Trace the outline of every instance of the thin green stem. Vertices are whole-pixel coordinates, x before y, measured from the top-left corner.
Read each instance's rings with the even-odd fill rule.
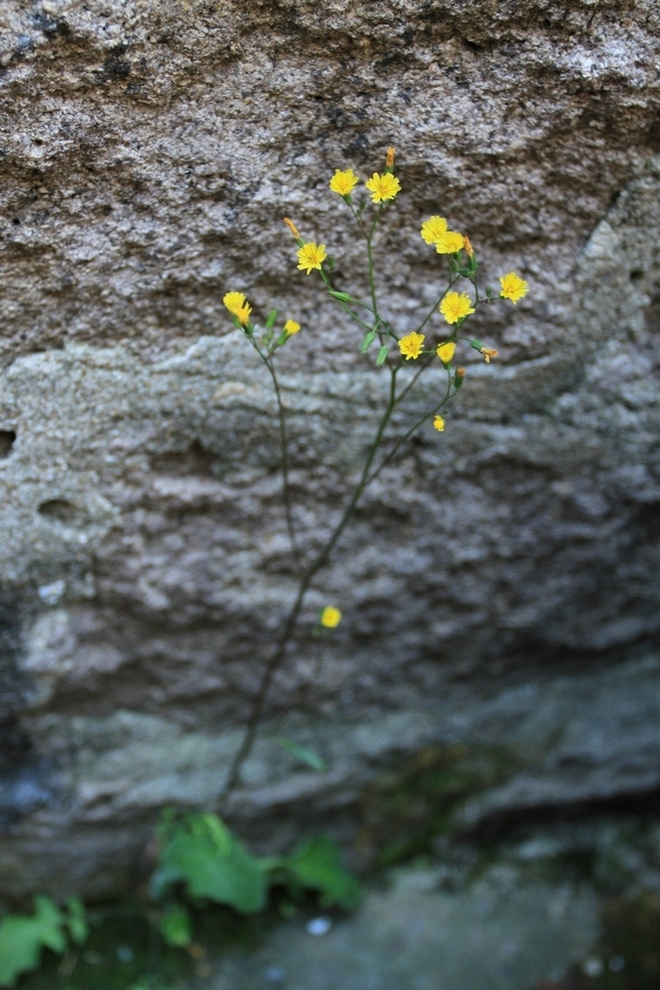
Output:
[[[238,783],[243,765],[253,746],[273,678],[284,660],[288,646],[292,638],[305,597],[314,577],[327,561],[355,510],[368,483],[369,471],[379,448],[386,428],[396,404],[396,382],[397,368],[390,368],[390,382],[389,399],[366,458],[360,477],[352,495],[330,537],[317,557],[310,563],[301,577],[299,587],[282,632],[264,673],[247,722],[241,743],[232,761],[219,801],[221,810]]]
[[[265,355],[252,335],[248,337],[250,341],[268,370],[273,384],[277,404],[282,464],[283,494],[286,523],[292,553],[296,567],[299,563],[299,551],[293,518],[291,490],[289,478],[289,462],[288,441],[284,406],[278,378],[272,362],[272,355]]]
[[[371,294],[372,306],[375,319],[379,320],[375,283],[375,274],[373,254],[372,241],[376,226],[383,211],[381,206],[370,228],[367,238],[368,272],[370,290]]]
[[[439,412],[456,393],[451,391],[452,387],[452,380],[451,373],[447,370],[448,381],[447,390],[445,395],[441,401],[431,410],[418,419],[408,431],[398,440],[371,475],[366,480],[365,487],[371,483],[380,473],[385,466],[391,462],[399,450],[416,431],[428,420]]]

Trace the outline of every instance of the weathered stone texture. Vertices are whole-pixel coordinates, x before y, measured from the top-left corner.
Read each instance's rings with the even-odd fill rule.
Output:
[[[1,893],[56,886],[103,894],[130,879],[159,808],[169,802],[212,806],[295,585],[283,521],[275,407],[268,381],[220,305],[226,288],[246,290],[262,316],[274,304],[304,324],[281,358],[292,440],[292,481],[302,548],[315,549],[354,480],[387,382],[359,358],[355,334],[322,299],[317,282],[298,272],[284,214],[337,255],[337,288],[364,284],[364,258],[341,202],[326,187],[333,168],[351,166],[364,177],[381,166],[386,145],[394,143],[403,191],[378,246],[380,281],[394,325],[411,329],[439,292],[438,258],[418,237],[419,221],[438,211],[468,233],[483,258],[484,281],[515,267],[531,282],[526,300],[478,314],[475,332],[500,349],[502,362],[487,366],[464,355],[469,380],[441,438],[427,430],[375,482],[336,556],[309,596],[302,625],[307,631],[322,603],[336,600],[347,618],[328,644],[300,637],[273,686],[267,730],[232,806],[245,834],[280,845],[315,822],[349,837],[351,816],[375,770],[421,746],[465,744],[513,750],[518,771],[471,806],[480,815],[648,791],[660,785],[657,711],[660,565],[659,341],[660,303],[660,18],[654,1],[410,0],[264,3],[45,0],[40,4],[0,3],[0,152],[3,169],[0,318],[0,715]],[[323,778],[299,773],[271,737],[294,733],[325,751],[332,770]],[[437,387],[433,380],[392,426],[398,436]]]

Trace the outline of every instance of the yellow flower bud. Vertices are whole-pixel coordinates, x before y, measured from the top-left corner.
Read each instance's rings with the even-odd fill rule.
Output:
[[[284,218],[284,222],[290,230],[293,236],[297,241],[301,241],[302,239],[300,234],[292,220],[288,218]]]

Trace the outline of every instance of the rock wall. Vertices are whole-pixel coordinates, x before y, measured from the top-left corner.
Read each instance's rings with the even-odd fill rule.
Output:
[[[295,589],[282,515],[277,424],[270,386],[220,305],[224,290],[244,289],[263,318],[272,304],[304,325],[281,357],[292,439],[292,479],[301,546],[311,553],[346,497],[374,428],[372,412],[387,385],[357,354],[357,339],[295,263],[294,245],[280,218],[291,215],[307,238],[323,240],[338,259],[337,286],[363,285],[363,255],[341,203],[326,187],[334,167],[352,167],[364,177],[381,166],[385,147],[394,144],[403,191],[378,246],[380,284],[394,325],[410,330],[438,293],[438,259],[417,236],[421,219],[438,212],[469,234],[481,256],[485,281],[515,267],[531,284],[527,299],[477,318],[476,331],[501,351],[497,366],[465,359],[469,380],[442,436],[424,431],[370,489],[350,533],[309,596],[299,639],[272,687],[264,733],[229,809],[242,834],[272,849],[318,824],[351,841],[360,833],[361,797],[383,770],[428,747],[507,754],[505,774],[488,772],[466,819],[650,791],[659,787],[658,668],[660,557],[659,341],[660,319],[660,18],[654,0],[408,0],[305,2],[6,0],[0,5],[2,224],[0,440],[0,893],[68,889],[101,896],[130,884],[160,808],[169,803],[215,806],[272,643]],[[320,749],[331,767],[327,775],[305,773],[273,740],[284,735]],[[311,643],[306,631],[327,599],[340,605],[346,618],[330,641]],[[416,406],[397,415],[394,436],[409,425]]]

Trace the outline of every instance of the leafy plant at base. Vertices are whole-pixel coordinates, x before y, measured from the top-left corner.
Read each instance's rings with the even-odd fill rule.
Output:
[[[159,921],[159,929],[167,944],[184,947],[190,944],[192,928],[187,908],[176,895],[181,891],[194,906],[207,900],[227,906],[243,914],[257,913],[266,907],[270,888],[284,888],[294,900],[307,891],[316,893],[323,907],[337,906],[351,911],[359,905],[361,891],[358,881],[342,866],[338,847],[327,837],[318,837],[302,842],[288,855],[259,857],[250,853],[217,816],[211,813],[191,813],[179,816],[169,810],[163,816],[158,832],[159,848],[158,864],[151,879],[150,892],[155,900],[165,903]]]
[[[161,899],[166,891],[177,884],[183,884],[189,897],[194,900],[207,899],[226,905],[246,914],[262,910],[266,905],[267,887],[266,877],[258,859],[249,853],[218,817],[210,813],[193,813],[178,819],[170,813],[165,813],[159,831],[160,852],[158,865],[152,877],[150,891],[155,900]]]
[[[318,894],[321,906],[325,908],[337,906],[349,911],[358,908],[361,898],[361,888],[355,877],[342,867],[339,849],[333,841],[324,836],[317,836],[301,843],[287,856],[270,858],[262,862],[268,865],[271,886],[284,886],[295,896],[300,896],[303,891],[311,891]]]
[[[65,911],[61,909],[47,896],[36,896],[35,901],[35,913],[31,915],[6,915],[0,922],[0,987],[11,988],[21,974],[37,968],[43,947],[63,955],[71,943],[79,945],[85,941],[88,932],[84,908],[78,899],[69,899]]]

